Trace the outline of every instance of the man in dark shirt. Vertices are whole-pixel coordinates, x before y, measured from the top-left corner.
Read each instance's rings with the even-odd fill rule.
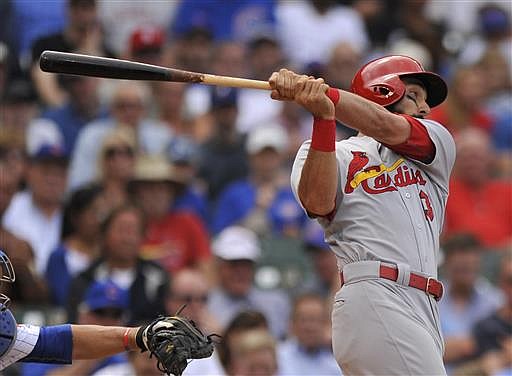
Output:
[[[41,99],[45,104],[51,107],[63,104],[66,98],[66,94],[60,86],[56,75],[48,74],[39,70],[39,57],[44,50],[56,50],[66,52],[76,52],[94,55],[113,56],[104,46],[102,34],[98,17],[95,0],[68,0],[68,16],[66,28],[58,33],[46,36],[35,41],[32,47],[32,67],[31,72],[33,81]]]
[[[238,112],[237,107],[237,93],[235,89],[221,88],[214,88],[211,97],[211,111],[213,119],[213,132],[212,136],[205,144],[201,145],[200,152],[199,175],[201,179],[205,182],[208,188],[208,195],[211,202],[215,200],[221,191],[230,183],[236,180],[244,178],[247,174],[248,168],[247,154],[245,148],[245,137],[239,133],[236,127],[236,120]]]

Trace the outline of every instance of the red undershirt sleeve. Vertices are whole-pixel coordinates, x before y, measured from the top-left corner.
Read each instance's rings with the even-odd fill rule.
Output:
[[[397,153],[402,155],[425,163],[429,163],[434,159],[436,150],[433,142],[430,137],[426,128],[419,120],[411,116],[401,114],[408,122],[411,127],[409,138],[405,142],[395,145],[391,145],[383,144],[387,147]]]

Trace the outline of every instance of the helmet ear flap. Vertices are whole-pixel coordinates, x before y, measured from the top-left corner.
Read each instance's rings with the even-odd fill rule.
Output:
[[[394,90],[391,86],[384,84],[379,84],[375,85],[372,85],[370,88],[376,98],[387,99],[393,96],[394,92]]]
[[[387,106],[397,102],[402,98],[405,92],[405,85],[398,76],[394,75],[390,75],[375,82],[369,83],[366,89],[368,93],[371,100],[383,106]]]

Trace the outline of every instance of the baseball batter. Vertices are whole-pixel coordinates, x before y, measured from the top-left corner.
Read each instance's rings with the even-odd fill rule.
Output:
[[[18,361],[64,364],[69,364],[75,359],[97,359],[107,357],[125,351],[138,350],[151,352],[158,361],[158,370],[179,376],[186,367],[189,359],[197,359],[210,356],[213,351],[213,346],[210,336],[206,337],[198,331],[194,324],[181,317],[160,317],[148,325],[133,328],[92,325],[64,325],[41,327],[29,325],[17,325],[14,317],[9,309],[9,298],[0,293],[0,371]],[[6,254],[0,250],[0,282],[14,282],[15,278],[14,270],[10,261]]]
[[[318,218],[325,231],[326,240],[336,254],[342,286],[335,297],[332,315],[334,354],[345,375],[445,375],[442,358],[444,347],[440,329],[437,301],[442,297],[442,284],[436,280],[439,255],[439,240],[448,193],[448,183],[455,157],[455,146],[451,135],[441,124],[423,119],[433,107],[443,102],[447,94],[446,84],[437,74],[426,72],[416,60],[403,56],[388,56],[369,62],[355,75],[350,92],[329,88],[323,80],[299,75],[284,69],[273,74],[269,81],[273,89],[271,97],[278,100],[294,100],[314,115],[313,136],[300,147],[292,169],[291,184],[296,197],[308,214]],[[335,142],[335,118],[359,132],[358,136]]]

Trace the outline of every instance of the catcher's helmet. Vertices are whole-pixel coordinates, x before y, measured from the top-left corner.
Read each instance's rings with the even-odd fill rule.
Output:
[[[436,106],[443,102],[447,95],[447,86],[443,79],[438,75],[434,73],[426,71],[418,61],[409,57],[400,55],[393,55],[384,57],[371,61],[365,65],[357,72],[352,81],[351,88],[352,92],[383,106],[388,106],[400,100],[403,96],[405,92],[405,85],[401,78],[410,77],[420,80],[423,84],[427,92],[427,97],[426,102],[431,108]]]
[[[8,309],[9,299],[6,295],[0,293],[0,358],[11,349],[15,342],[17,333],[16,325],[16,321],[10,310]],[[14,282],[15,276],[13,267],[8,257],[4,252],[0,250],[0,282]]]
[[[15,281],[15,275],[13,267],[7,255],[0,249],[0,282],[7,282],[11,283]],[[6,308],[9,302],[9,298],[5,295],[0,293],[0,311]]]

